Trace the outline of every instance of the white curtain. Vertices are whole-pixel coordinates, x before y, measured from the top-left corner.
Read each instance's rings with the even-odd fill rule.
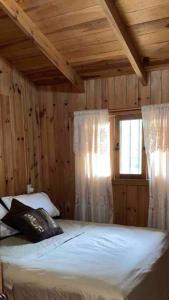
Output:
[[[144,134],[145,145],[148,162],[148,168],[150,187],[149,219],[148,222],[149,226],[161,229],[169,229],[169,104],[163,104],[159,105],[155,105],[145,106],[142,109],[143,122]]]
[[[109,115],[107,110],[93,110],[89,111],[74,112],[74,141],[75,163],[75,218],[79,220],[99,222],[108,222],[112,221],[112,216],[113,212],[112,205],[112,190],[111,175],[110,152],[110,128]]]

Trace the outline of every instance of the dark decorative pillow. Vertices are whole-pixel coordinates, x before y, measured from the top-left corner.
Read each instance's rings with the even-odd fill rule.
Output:
[[[29,210],[32,209],[32,208],[26,205],[25,205],[17,200],[15,199],[13,199],[11,205],[11,207],[7,214],[3,217],[1,221],[9,226],[14,228],[17,229],[18,229],[14,221],[15,216],[19,213],[21,213]]]
[[[14,235],[18,234],[18,231],[2,222],[1,219],[7,214],[9,210],[6,206],[2,201],[0,198],[0,240],[10,237],[10,236],[14,236]]]
[[[19,230],[22,233],[31,241],[34,242],[38,242],[56,235],[61,234],[64,232],[61,228],[43,208],[35,209],[32,208],[21,203],[17,200],[13,199],[10,210],[9,211],[2,220],[7,225]]]

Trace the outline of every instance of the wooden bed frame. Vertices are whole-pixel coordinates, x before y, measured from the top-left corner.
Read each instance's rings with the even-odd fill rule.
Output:
[[[8,300],[8,298],[6,294],[4,293],[3,280],[3,266],[1,262],[0,265],[0,300]],[[169,294],[167,299],[168,300],[169,300]]]
[[[3,283],[3,266],[1,262],[0,264],[0,300],[7,300],[7,296],[4,294]]]

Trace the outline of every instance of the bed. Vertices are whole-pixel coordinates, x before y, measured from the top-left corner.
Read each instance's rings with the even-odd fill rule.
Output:
[[[21,236],[11,237],[1,241],[0,256],[3,263],[5,291],[10,300],[101,300],[167,300],[169,292],[169,240],[168,236],[165,232],[141,228],[112,225],[89,223],[70,221],[56,220],[63,229],[64,233],[38,243],[33,244],[27,241]]]

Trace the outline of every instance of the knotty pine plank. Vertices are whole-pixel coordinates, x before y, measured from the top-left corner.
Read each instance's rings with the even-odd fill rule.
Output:
[[[151,74],[151,104],[160,104],[162,101],[162,71],[160,70],[158,71],[153,71]]]
[[[3,130],[2,113],[3,115],[2,106],[2,100],[0,95],[0,196],[1,196],[5,195],[6,191],[5,186],[6,186],[5,177],[5,161],[4,144],[3,134]]]
[[[162,96],[161,102],[164,103],[168,103],[169,101],[169,70],[163,70],[162,73],[162,78],[161,76],[162,83],[162,87],[161,85],[162,90],[161,94],[162,92],[161,98]]]
[[[126,196],[127,210],[126,215],[127,221],[127,225],[133,226],[137,226],[138,222],[138,187],[136,186],[126,186]]]
[[[2,123],[3,133],[4,149],[5,157],[6,155],[5,162],[5,194],[10,195],[10,194],[14,194],[14,175],[13,156],[13,149],[12,140],[11,127],[10,108],[9,97],[5,96],[0,96],[0,99],[2,107]]]

